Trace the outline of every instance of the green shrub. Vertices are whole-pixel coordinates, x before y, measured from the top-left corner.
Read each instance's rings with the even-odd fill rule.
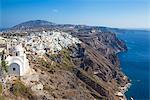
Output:
[[[71,54],[70,50],[66,49],[62,49],[58,54],[50,54],[49,58],[53,61],[54,61],[52,65],[49,64],[49,63],[42,60],[41,63],[42,61],[42,66],[43,66],[47,65],[48,67],[46,68],[51,68],[49,69],[54,68],[61,68],[65,70],[70,70],[68,71],[72,70],[74,65],[72,61],[71,62],[70,52]]]
[[[8,66],[6,61],[2,60],[1,62],[2,70],[6,72],[8,72]]]
[[[5,100],[4,96],[0,96],[0,100]]]
[[[16,80],[12,87],[11,88],[11,92],[16,96],[24,96],[29,98],[32,99],[33,97],[30,89],[25,86],[20,80]]]
[[[2,94],[2,84],[0,82],[0,94]],[[0,98],[0,100],[1,100],[1,99]]]
[[[72,70],[74,65],[72,61],[71,62],[71,58],[69,54],[70,54],[69,50],[63,49],[61,52],[62,57],[63,55],[61,62],[62,60],[61,65],[63,69],[71,71]]]

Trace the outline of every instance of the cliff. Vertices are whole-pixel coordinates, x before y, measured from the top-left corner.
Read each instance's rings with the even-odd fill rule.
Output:
[[[28,87],[32,89],[32,92],[27,95],[23,93],[18,96],[14,95],[14,90],[10,91],[5,94],[6,98],[17,98],[19,97],[25,99],[36,99],[40,100],[55,99],[60,99],[91,100],[95,98],[105,100],[119,100],[119,96],[115,93],[121,91],[120,88],[125,86],[129,81],[127,77],[123,73],[120,68],[119,60],[116,53],[121,52],[128,50],[124,42],[116,37],[116,34],[112,32],[108,29],[104,31],[104,28],[95,26],[75,25],[68,25],[50,24],[50,26],[44,26],[43,23],[35,26],[34,27],[34,23],[28,30],[28,25],[20,29],[20,27],[23,27],[25,23],[21,24],[16,27],[9,30],[8,34],[11,35],[11,30],[17,33],[14,35],[20,37],[21,31],[27,32],[26,36],[30,35],[35,34],[35,30],[42,35],[44,30],[46,32],[53,30],[61,31],[66,32],[74,37],[78,38],[81,42],[74,45],[70,45],[65,48],[61,50],[56,54],[52,54],[48,52],[44,54],[42,58],[37,55],[28,54],[28,58],[30,62],[31,67],[34,69],[36,74],[31,75],[30,78],[31,81],[27,81],[29,76],[21,77],[22,82]],[[37,84],[42,84],[43,88],[40,90],[32,88],[37,86]],[[36,75],[38,75],[38,79],[36,81]],[[3,36],[5,37],[7,33],[4,33]],[[14,85],[10,86],[13,90]],[[18,34],[18,30],[20,30],[20,34]],[[64,41],[62,40],[56,39],[59,41]],[[29,94],[33,94],[29,96]],[[47,21],[46,24],[47,25]]]

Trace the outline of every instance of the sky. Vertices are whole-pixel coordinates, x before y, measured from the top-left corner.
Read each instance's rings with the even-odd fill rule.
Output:
[[[0,28],[6,28],[11,27],[25,21],[41,19],[39,20],[45,20],[56,23],[61,24],[80,24],[89,25],[94,26],[92,25],[100,26],[104,26],[120,28],[150,28],[150,4],[149,0],[0,0]]]

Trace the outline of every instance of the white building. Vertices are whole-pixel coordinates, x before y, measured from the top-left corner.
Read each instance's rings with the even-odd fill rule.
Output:
[[[21,44],[20,44],[16,46],[13,50],[14,55],[12,56],[8,56],[6,59],[6,60],[8,63],[9,68],[8,69],[8,74],[11,75],[22,76],[29,72],[30,68],[29,66],[29,62],[27,58],[26,59],[26,54],[24,53],[24,49]]]

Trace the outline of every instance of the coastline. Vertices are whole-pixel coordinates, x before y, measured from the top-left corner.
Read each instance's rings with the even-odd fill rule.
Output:
[[[124,87],[125,88],[121,89],[122,92],[125,98],[124,100],[127,100],[126,96],[125,95],[125,94],[131,86],[132,84],[131,83],[127,83]]]
[[[123,72],[125,72],[130,79],[132,84],[132,86],[130,88],[129,92],[126,92],[127,99],[132,100],[149,100],[149,81],[148,83],[149,77],[149,55],[149,49],[147,47],[149,46],[149,42],[148,37],[150,36],[149,33],[150,32],[140,31],[130,31],[123,34],[119,34],[118,37],[119,38],[123,40],[126,40],[126,44],[128,47],[128,51],[124,53],[124,52],[119,55],[119,57],[121,64],[120,64],[122,69],[123,67]],[[142,91],[136,91],[137,89]],[[131,72],[134,70],[134,73]],[[142,74],[142,78],[141,76]]]
[[[124,86],[123,87],[119,87],[120,90],[118,91],[116,91],[115,95],[118,96],[119,100],[127,100],[126,96],[125,95],[125,94],[128,90],[132,84],[130,82],[128,83]]]
[[[122,87],[122,86],[119,87],[119,91],[116,91],[115,95],[118,96],[120,100],[127,100],[127,98],[125,94],[131,86],[132,85],[131,80],[129,82]],[[118,50],[116,53],[116,54],[118,57],[120,53],[123,53],[128,51],[128,49],[127,49],[123,51]],[[124,78],[128,78],[125,74],[124,77]],[[120,63],[120,59],[119,57],[119,61]],[[122,72],[124,73],[123,70]],[[128,48],[128,47],[127,46],[127,48]],[[121,69],[121,66],[120,67]]]

